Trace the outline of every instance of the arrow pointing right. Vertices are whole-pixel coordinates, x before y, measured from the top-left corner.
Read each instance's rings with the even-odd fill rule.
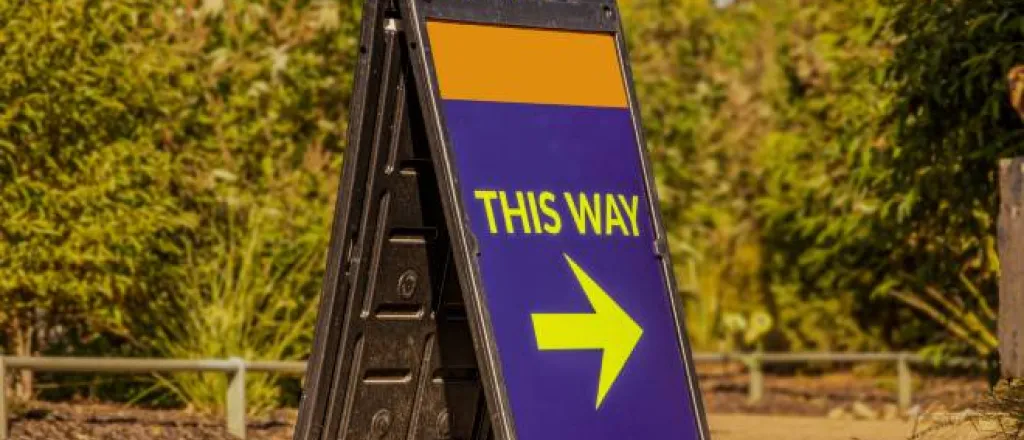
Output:
[[[568,255],[564,255],[580,286],[586,295],[594,311],[593,313],[573,314],[531,314],[538,347],[541,351],[556,350],[587,350],[598,349],[602,350],[602,359],[595,408],[599,408],[614,383],[625,366],[643,333],[642,328]]]

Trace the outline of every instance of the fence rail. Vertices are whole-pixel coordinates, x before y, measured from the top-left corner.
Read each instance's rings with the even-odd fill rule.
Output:
[[[270,373],[290,375],[303,375],[307,363],[299,361],[246,361],[238,358],[210,360],[195,360],[140,358],[31,357],[20,357],[0,356],[0,440],[8,440],[8,418],[6,392],[6,375],[8,368],[44,372],[75,373],[158,373],[181,372],[220,372],[229,375],[229,384],[226,394],[226,427],[231,434],[242,439],[246,437],[246,410],[245,379],[246,373]],[[902,410],[908,409],[912,401],[912,378],[910,365],[926,363],[925,358],[909,353],[838,353],[818,352],[814,353],[695,353],[694,360],[698,363],[723,362],[736,362],[744,364],[749,373],[748,398],[750,402],[757,402],[764,397],[764,366],[768,364],[794,364],[816,362],[846,363],[893,362],[897,367],[897,403]],[[946,361],[946,365],[977,365],[979,360],[959,358]]]
[[[838,353],[822,352],[802,353],[780,352],[766,352],[764,353],[695,353],[694,360],[699,363],[718,362],[738,362],[745,365],[749,373],[748,384],[748,402],[755,403],[760,401],[765,394],[764,366],[768,364],[794,364],[818,362],[843,363],[895,363],[897,375],[897,405],[901,411],[907,410],[912,405],[912,379],[911,364],[929,364],[926,358],[912,353],[904,352],[874,353]],[[980,360],[968,358],[951,358],[943,360],[944,366],[966,367],[982,365]]]

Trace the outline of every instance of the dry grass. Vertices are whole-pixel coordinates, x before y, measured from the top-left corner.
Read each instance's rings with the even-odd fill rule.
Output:
[[[1024,380],[1003,381],[993,389],[986,398],[970,409],[950,414],[926,414],[917,416],[911,440],[926,439],[930,440],[961,439],[968,435],[973,439],[984,440],[1024,440]]]

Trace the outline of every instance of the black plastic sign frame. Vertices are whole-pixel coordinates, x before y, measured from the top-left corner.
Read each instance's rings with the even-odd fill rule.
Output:
[[[315,339],[295,436],[296,440],[385,438],[534,440],[518,430],[488,301],[480,263],[481,243],[470,222],[433,55],[427,23],[438,21],[512,28],[597,33],[613,37],[640,163],[643,209],[650,214],[653,232],[651,243],[665,291],[677,292],[650,164],[646,152],[618,8],[610,1],[466,0],[398,0],[394,3],[366,0],[347,149]],[[710,439],[685,327],[682,298],[670,293],[669,300],[679,358],[689,396],[681,396],[695,424],[693,438]]]

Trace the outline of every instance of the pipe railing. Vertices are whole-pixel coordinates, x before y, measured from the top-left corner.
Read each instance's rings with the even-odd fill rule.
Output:
[[[269,361],[247,361],[237,358],[222,360],[193,360],[142,358],[90,358],[68,357],[8,357],[0,356],[0,440],[8,440],[8,423],[5,386],[7,369],[30,370],[40,372],[81,373],[163,373],[186,372],[219,372],[229,375],[229,384],[226,394],[226,405],[225,420],[228,431],[233,435],[243,439],[246,437],[246,411],[245,378],[247,373],[252,372],[300,375],[304,373],[306,368],[305,362]]]
[[[897,407],[904,411],[910,408],[912,401],[912,377],[911,364],[925,364],[929,362],[926,358],[912,353],[903,352],[883,353],[841,353],[819,352],[802,353],[790,352],[755,352],[753,353],[695,353],[694,360],[699,363],[718,362],[738,362],[744,364],[748,371],[748,402],[757,403],[763,398],[765,391],[764,366],[768,364],[793,364],[817,362],[842,363],[862,363],[877,362],[886,363],[891,362],[896,364],[897,380]],[[951,358],[942,361],[947,366],[972,366],[981,364],[979,360],[967,358]]]
[[[74,373],[161,373],[184,372],[219,372],[229,375],[229,384],[226,394],[226,425],[229,433],[241,439],[246,439],[246,411],[245,378],[248,373],[268,373],[292,375],[303,375],[306,369],[306,363],[301,361],[247,361],[237,358],[222,360],[192,360],[145,358],[28,357],[0,356],[0,440],[8,440],[8,417],[5,383],[8,368],[41,372]],[[850,363],[881,362],[895,362],[897,367],[897,400],[899,408],[905,410],[910,407],[912,400],[912,377],[910,365],[926,363],[926,358],[909,353],[767,353],[694,353],[694,361],[698,363],[721,362],[738,362],[744,364],[748,371],[748,399],[752,404],[760,401],[764,395],[764,365],[769,364],[789,364],[815,362]],[[952,365],[977,365],[978,360],[957,358],[945,362]]]

